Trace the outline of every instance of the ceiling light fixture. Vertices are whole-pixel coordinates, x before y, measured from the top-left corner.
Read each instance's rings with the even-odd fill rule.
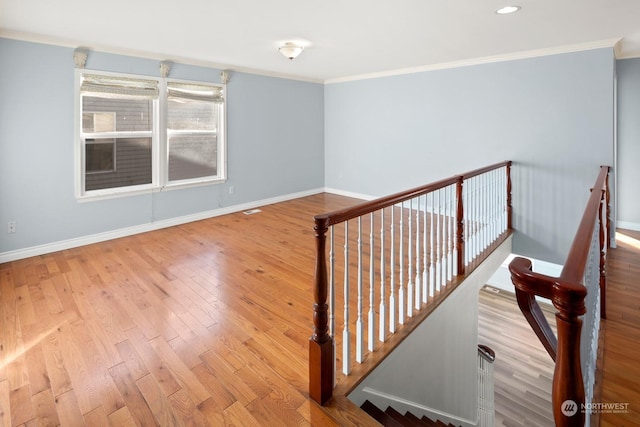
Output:
[[[294,59],[303,51],[303,47],[292,42],[287,42],[278,49],[281,54],[290,60]]]
[[[506,6],[496,10],[495,13],[502,15],[514,13],[520,10],[522,8],[519,6]]]

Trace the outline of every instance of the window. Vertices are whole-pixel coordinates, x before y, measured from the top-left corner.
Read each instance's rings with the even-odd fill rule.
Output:
[[[218,173],[218,158],[217,147],[219,119],[223,103],[222,89],[217,87],[169,82],[167,86],[167,102],[168,178],[169,182],[208,177],[215,177]]]
[[[77,162],[78,175],[77,194],[79,198],[110,197],[114,195],[215,182],[224,180],[224,90],[222,85],[97,73],[79,70],[79,114],[81,118]]]

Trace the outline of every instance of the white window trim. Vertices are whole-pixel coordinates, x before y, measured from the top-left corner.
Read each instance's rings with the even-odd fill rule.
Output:
[[[227,85],[219,83],[156,77],[76,68],[75,72],[74,93],[74,170],[75,196],[78,202],[86,202],[172,190],[224,183],[227,179],[227,142],[226,121],[227,99]],[[150,184],[84,191],[85,161],[85,150],[82,133],[82,109],[80,84],[82,75],[86,73],[129,78],[144,78],[158,81],[159,97],[155,100],[152,136],[152,180]],[[169,154],[168,145],[167,116],[167,85],[168,81],[172,82],[197,84],[221,87],[224,93],[223,106],[222,110],[218,117],[219,121],[216,133],[217,146],[217,176],[182,180],[168,182],[168,158]],[[93,136],[123,136],[127,133],[104,132],[93,134]],[[138,132],[135,136],[141,136]]]

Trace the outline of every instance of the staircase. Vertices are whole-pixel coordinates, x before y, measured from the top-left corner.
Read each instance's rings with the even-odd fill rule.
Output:
[[[419,418],[407,411],[404,415],[389,406],[384,412],[368,400],[366,400],[360,407],[373,418],[384,426],[393,427],[428,427],[432,426],[443,427],[457,427],[452,424],[446,424],[440,421],[433,421],[425,416]]]

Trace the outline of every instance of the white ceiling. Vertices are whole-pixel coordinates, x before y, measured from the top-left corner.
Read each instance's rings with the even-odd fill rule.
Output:
[[[524,52],[544,53],[596,46],[612,46],[621,38],[617,57],[640,57],[640,0],[269,0],[102,0],[0,0],[0,36],[171,60],[321,82],[342,80],[358,76],[391,72],[404,69],[437,67],[452,62],[486,61],[493,58],[522,57]],[[278,53],[277,47],[285,41],[298,41],[307,47],[295,61],[289,61]],[[499,16],[493,11],[507,4],[519,4],[523,10],[511,15]]]

